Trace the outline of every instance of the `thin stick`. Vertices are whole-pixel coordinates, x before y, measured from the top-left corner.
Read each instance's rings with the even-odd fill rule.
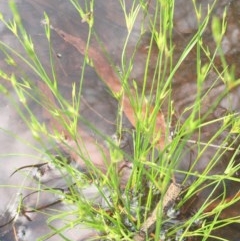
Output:
[[[210,147],[220,149],[224,149],[230,151],[235,151],[236,149],[236,148],[224,146],[223,144],[223,146],[219,145],[213,144],[202,142],[201,142],[194,140],[188,140],[185,142],[189,143],[201,145]]]
[[[142,225],[142,226],[139,233],[136,234],[133,238],[133,240],[138,241],[145,241],[146,236],[154,227],[156,223],[158,217],[159,209],[160,208],[162,207],[164,212],[164,216],[166,214],[167,208],[171,202],[175,201],[179,195],[182,190],[182,187],[179,185],[173,182],[174,183],[171,183],[166,192],[164,195],[162,203],[160,202],[158,203],[152,213]]]

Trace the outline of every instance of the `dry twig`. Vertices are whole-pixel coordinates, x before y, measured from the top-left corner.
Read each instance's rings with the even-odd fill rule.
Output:
[[[148,218],[143,224],[141,228],[139,233],[138,233],[134,236],[133,240],[138,241],[145,241],[146,235],[153,230],[157,220],[159,211],[159,208],[162,208],[165,216],[167,209],[169,205],[170,204],[176,200],[182,190],[182,187],[179,185],[175,183],[171,183],[166,192],[164,195],[162,203],[160,201],[157,205],[152,213]]]

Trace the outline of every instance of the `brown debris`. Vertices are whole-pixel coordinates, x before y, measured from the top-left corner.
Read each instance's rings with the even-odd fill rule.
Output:
[[[146,236],[154,227],[156,223],[158,216],[159,208],[161,208],[162,207],[164,215],[165,215],[168,207],[172,202],[175,202],[179,195],[182,190],[182,187],[174,182],[170,184],[165,194],[164,194],[162,203],[159,202],[158,206],[157,204],[156,206],[152,213],[144,223],[143,223],[139,233],[136,234],[133,238],[133,240],[138,241],[144,241]]]
[[[123,87],[114,70],[110,65],[109,62],[103,54],[99,50],[94,48],[91,46],[87,47],[85,42],[80,38],[69,34],[57,28],[51,27],[64,41],[65,41],[77,49],[80,54],[85,55],[87,54],[88,58],[90,58],[92,62],[96,72],[98,75],[104,82],[112,92],[114,94],[121,93]],[[156,148],[163,149],[165,145],[166,141],[166,126],[163,114],[159,112],[156,118],[155,129],[156,137],[159,131],[161,136],[159,139],[158,143],[156,143]],[[125,114],[131,123],[135,127],[136,125],[136,117],[134,109],[129,98],[125,93],[122,97],[123,110]],[[142,105],[142,110],[143,116],[145,116],[147,107],[146,105]],[[154,110],[154,106],[149,109],[151,115]],[[134,96],[134,92],[131,91],[130,95]],[[152,137],[155,139],[155,136]]]

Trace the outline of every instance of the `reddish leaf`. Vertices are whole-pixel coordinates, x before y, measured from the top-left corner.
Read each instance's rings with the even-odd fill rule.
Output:
[[[122,85],[113,69],[104,55],[99,51],[91,46],[87,49],[86,43],[80,38],[71,35],[59,29],[52,27],[53,30],[65,41],[76,48],[80,54],[85,55],[86,53],[91,60],[92,60],[95,70],[98,75],[105,83],[113,93],[118,93],[122,90]],[[163,114],[159,112],[156,119],[155,127],[155,131],[156,135],[160,132],[160,138],[158,142],[156,147],[163,149],[166,142],[166,126]],[[123,104],[123,110],[125,114],[133,126],[136,126],[136,117],[133,106],[131,104],[128,96],[124,95],[122,100]],[[145,116],[146,106],[143,106],[142,109],[143,116]],[[154,110],[151,106],[149,115]],[[155,137],[153,135],[153,140]],[[132,91],[133,97],[134,95]]]

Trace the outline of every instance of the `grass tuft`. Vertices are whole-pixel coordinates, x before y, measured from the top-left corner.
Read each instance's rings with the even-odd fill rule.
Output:
[[[115,3],[122,11],[125,35],[118,58],[118,65],[110,54],[95,27],[96,1],[89,2],[69,0],[79,15],[79,23],[86,24],[88,31],[86,40],[71,35],[51,25],[51,17],[44,13],[43,28],[48,47],[48,69],[42,62],[37,53],[34,41],[25,29],[15,3],[11,0],[9,5],[14,18],[7,22],[1,13],[0,20],[18,41],[24,53],[18,51],[4,41],[0,41],[0,46],[6,65],[13,69],[12,74],[4,69],[0,69],[0,76],[4,81],[0,88],[1,93],[6,95],[33,136],[41,145],[38,151],[47,153],[47,161],[40,165],[32,165],[20,168],[13,174],[31,168],[37,172],[31,179],[38,184],[27,197],[20,200],[21,207],[27,206],[27,200],[37,194],[48,193],[58,196],[56,200],[41,207],[37,201],[33,211],[49,216],[46,223],[52,231],[37,240],[46,240],[55,235],[59,235],[64,240],[69,240],[65,234],[68,229],[88,227],[95,230],[95,235],[90,240],[209,240],[226,240],[217,234],[219,229],[239,223],[239,214],[233,217],[227,213],[239,200],[239,192],[231,193],[231,185],[239,186],[239,165],[237,161],[239,153],[239,116],[230,107],[217,116],[222,100],[229,98],[230,92],[238,87],[239,81],[235,76],[234,68],[230,67],[222,47],[222,42],[227,30],[227,8],[220,17],[214,15],[217,0],[208,6],[206,15],[204,15],[201,6],[192,1],[198,25],[196,31],[183,41],[185,46],[179,49],[177,39],[182,37],[175,28],[175,4],[174,0],[142,1],[119,1]],[[89,68],[97,73],[100,81],[106,84],[110,96],[117,102],[116,133],[117,138],[113,139],[98,130],[82,116],[81,109],[83,105],[83,84]],[[79,82],[72,84],[70,99],[65,98],[60,90],[52,39],[53,33],[76,49],[83,61]],[[181,108],[176,96],[180,74],[190,60],[194,63],[194,78],[181,84],[187,86],[190,80],[195,86],[184,97],[187,103]],[[46,172],[64,181],[64,188],[49,187],[43,180]],[[48,121],[41,121],[29,104],[33,102],[39,108]],[[124,135],[127,131],[132,147],[130,153],[125,151]],[[57,145],[48,152],[42,136],[44,136]],[[31,75],[37,76],[36,82],[20,70],[23,64]],[[206,40],[208,32],[212,33],[211,43],[215,46],[214,50],[210,49]],[[124,121],[125,116],[132,123],[132,129],[125,130]],[[92,130],[96,138],[91,137],[82,127],[82,123]],[[69,209],[59,211],[55,205],[60,203],[68,205]],[[59,220],[64,220],[62,228],[55,228],[54,223]],[[17,96],[17,102],[9,93],[9,84]],[[18,213],[29,214],[30,210],[18,207]],[[140,65],[142,72],[139,78],[134,75]],[[99,139],[104,139],[105,144],[99,143]],[[189,104],[188,95],[192,98]],[[218,93],[213,92],[219,88]],[[93,41],[98,47],[93,46]]]

